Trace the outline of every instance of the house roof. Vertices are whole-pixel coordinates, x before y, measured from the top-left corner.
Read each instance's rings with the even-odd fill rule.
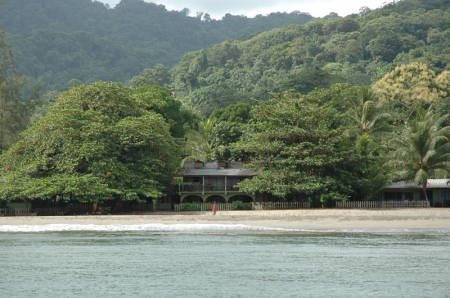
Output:
[[[227,167],[219,167],[219,162],[204,162],[202,168],[195,168],[195,162],[186,162],[183,167],[184,171],[183,175],[185,176],[229,176],[248,177],[257,175],[259,173],[243,168],[244,164],[241,162],[227,162]]]
[[[416,183],[412,181],[404,181],[400,182],[397,182],[385,187],[384,189],[422,189],[422,185]],[[427,188],[433,189],[446,188],[450,188],[450,180],[448,179],[428,179],[427,184]]]

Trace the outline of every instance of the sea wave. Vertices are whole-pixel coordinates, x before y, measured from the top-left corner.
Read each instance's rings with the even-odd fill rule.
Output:
[[[109,232],[132,231],[143,231],[166,232],[216,232],[261,231],[297,231],[299,230],[277,228],[273,228],[257,226],[253,226],[238,224],[234,225],[228,224],[135,224],[125,225],[117,224],[107,225],[85,224],[47,224],[45,225],[0,225],[0,232],[28,232],[54,232],[77,231],[94,231]]]
[[[417,233],[434,232],[440,234],[450,234],[450,230],[446,229],[367,229],[296,229],[278,228],[259,226],[254,226],[239,224],[166,224],[155,223],[151,224],[131,224],[127,225],[119,224],[105,224],[101,225],[95,224],[55,224],[33,225],[0,225],[0,233],[27,233],[50,232],[90,231],[93,232],[124,232],[131,231],[167,232],[196,233],[247,232],[285,232],[308,233],[368,233],[375,234],[380,233],[385,234],[396,233]]]

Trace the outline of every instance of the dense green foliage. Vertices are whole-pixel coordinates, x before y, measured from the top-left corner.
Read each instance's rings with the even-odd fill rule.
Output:
[[[176,138],[180,138],[184,137],[186,130],[193,126],[197,123],[198,117],[189,111],[184,109],[179,101],[174,99],[170,91],[162,87],[154,85],[145,85],[147,86],[142,86],[135,90],[133,92],[134,97],[142,101],[147,102],[149,108],[162,115],[167,123],[169,124],[171,135]]]
[[[183,160],[231,160],[250,161],[249,167],[261,173],[253,179],[241,181],[240,186],[243,191],[268,193],[280,200],[309,200],[313,206],[331,206],[334,200],[359,199],[377,199],[382,188],[390,182],[408,180],[420,183],[425,187],[429,178],[449,178],[450,168],[450,104],[450,54],[449,50],[450,9],[448,0],[411,0],[397,1],[374,11],[362,7],[360,14],[341,18],[334,15],[302,25],[292,25],[237,40],[230,39],[205,49],[187,53],[175,67],[169,69],[154,58],[152,44],[158,44],[171,57],[189,49],[194,41],[213,28],[221,34],[232,27],[237,32],[253,22],[268,20],[272,17],[305,16],[301,14],[278,14],[250,19],[228,15],[220,23],[200,13],[198,18],[187,17],[186,12],[167,12],[164,7],[135,0],[124,0],[113,10],[99,3],[77,2],[81,13],[88,6],[99,15],[96,31],[86,32],[93,23],[74,24],[47,11],[60,12],[74,4],[69,0],[64,2],[16,1],[40,11],[30,18],[30,25],[44,18],[51,28],[37,26],[35,31],[26,34],[28,23],[20,24],[11,36],[17,46],[25,35],[44,38],[30,39],[30,51],[39,40],[42,53],[48,54],[44,43],[51,40],[67,50],[51,54],[35,71],[42,79],[58,77],[71,90],[61,93],[56,91],[48,92],[32,118],[33,124],[12,147],[0,156],[0,199],[47,199],[64,194],[75,199],[96,201],[105,199],[132,200],[161,197],[172,184],[172,173]],[[24,83],[13,67],[11,51],[1,43],[3,62],[0,66],[0,96],[2,107],[2,148],[8,148],[18,137],[18,131],[6,126],[19,113],[31,115],[22,103]],[[163,28],[154,28],[146,36],[150,20],[143,21],[137,29],[139,17],[143,11],[157,20],[158,26],[168,26],[161,16],[183,21],[182,39],[174,31],[171,42],[161,44]],[[89,85],[83,83],[103,76],[102,70],[113,79],[122,80],[136,74],[135,60],[144,68],[150,56],[151,66],[129,80],[129,87],[116,83],[99,82]],[[80,43],[88,41],[86,52],[77,56],[78,47],[69,43],[76,35]],[[55,62],[50,58],[62,54],[76,62],[62,65],[60,55]],[[110,23],[113,19],[128,25],[122,33]],[[116,45],[138,44],[121,52]],[[100,31],[104,24],[112,26],[112,32]],[[14,7],[16,2],[7,1],[1,7]],[[101,64],[104,58],[118,64]],[[78,70],[86,71],[82,76],[74,75]],[[54,41],[55,33],[65,38]],[[130,38],[144,37],[137,43]],[[19,56],[29,49],[20,48]],[[186,38],[189,30],[196,33]],[[15,22],[10,15],[7,22]],[[68,72],[61,76],[61,68]],[[179,41],[187,44],[177,47]]]
[[[19,76],[18,72],[15,67],[14,57],[7,41],[4,33],[0,30],[0,153],[11,146],[19,137],[19,133],[29,125],[30,118],[34,108],[34,101],[38,100],[39,92],[39,86],[29,86],[32,88],[27,88],[27,78]]]
[[[185,157],[184,161],[191,160],[189,161],[202,160],[208,161],[213,160],[229,160],[240,161],[249,159],[246,152],[235,148],[229,145],[238,141],[242,135],[247,123],[252,119],[250,115],[251,107],[248,103],[237,103],[222,109],[216,109],[209,118],[200,119],[193,125],[186,135]],[[195,123],[195,120],[190,123]]]
[[[325,196],[336,200],[345,199],[351,191],[348,181],[354,181],[356,173],[356,163],[360,160],[354,146],[343,134],[343,126],[338,126],[339,120],[336,111],[328,105],[322,105],[287,95],[255,106],[252,111],[253,120],[248,126],[242,138],[236,146],[250,153],[254,159],[250,167],[256,170],[263,168],[263,172],[254,178],[240,183],[241,188],[248,192],[260,191],[270,193],[281,198],[289,196],[294,196],[299,199],[318,198]]]
[[[162,93],[159,89],[133,93],[131,89],[118,83],[99,83],[73,88],[60,96],[47,115],[41,118],[25,131],[22,139],[1,156],[1,169],[0,198],[8,200],[16,198],[29,199],[48,199],[60,195],[67,195],[75,199],[96,201],[109,199],[134,200],[160,197],[171,181],[173,172],[178,166],[180,160],[178,140],[171,135],[170,130],[177,126],[170,125],[159,111],[164,111],[165,104],[172,105],[171,100],[165,102],[163,98],[153,96],[152,91]]]
[[[216,144],[213,154],[214,158],[218,160],[248,160],[248,156],[246,152],[242,150],[240,150],[228,145],[239,141],[247,125],[251,119],[251,105],[244,103],[231,104],[226,108],[214,110],[210,117],[217,120],[213,133],[214,133]]]
[[[413,119],[405,126],[398,137],[394,137],[391,139],[393,150],[389,156],[387,163],[392,171],[391,174],[394,180],[400,180],[413,181],[417,184],[422,185],[425,199],[428,200],[426,191],[428,179],[435,178],[450,177],[450,126],[444,126],[449,114],[441,115],[433,111],[431,107],[427,110],[420,108]]]
[[[99,80],[125,82],[145,69],[160,64],[170,66],[178,62],[183,54],[190,51],[201,49],[229,38],[236,38],[292,24],[302,24],[314,19],[308,14],[296,12],[292,13],[273,13],[269,15],[252,18],[227,14],[220,20],[211,19],[209,15],[200,13],[195,17],[188,16],[189,9],[181,11],[167,11],[164,5],[159,5],[138,0],[123,0],[113,9],[97,1],[83,0],[2,0],[0,4],[0,26],[5,32],[9,33],[20,71],[29,76],[41,80],[46,88],[64,90],[71,79],[76,79],[86,84]]]
[[[444,70],[450,70],[450,3],[445,0],[404,0],[367,13],[328,20],[315,20],[303,25],[294,25],[262,33],[245,40],[228,40],[206,49],[186,54],[174,69],[172,86],[176,89],[179,99],[194,110],[208,116],[214,109],[238,102],[249,102],[253,99],[260,100],[267,100],[272,92],[282,92],[290,90],[305,94],[317,88],[325,88],[337,83],[345,82],[362,85],[372,85],[397,66],[414,62],[428,65],[429,70],[439,74]]]

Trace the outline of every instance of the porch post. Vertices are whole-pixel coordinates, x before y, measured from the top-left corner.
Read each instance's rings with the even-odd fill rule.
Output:
[[[225,178],[224,189],[225,187],[225,195],[227,195],[227,176],[223,177]]]
[[[204,195],[204,190],[205,182],[205,178],[206,177],[202,176],[202,195]]]

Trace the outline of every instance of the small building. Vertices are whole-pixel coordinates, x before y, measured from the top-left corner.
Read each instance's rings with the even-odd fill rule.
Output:
[[[412,182],[396,182],[384,188],[382,192],[382,197],[383,201],[416,201],[425,200],[425,198],[422,185]],[[435,207],[444,206],[448,207],[450,204],[449,198],[450,186],[450,179],[428,179],[427,189],[427,196],[431,206]]]
[[[186,162],[183,167],[181,175],[178,179],[179,183],[179,194],[181,203],[204,202],[231,203],[235,201],[240,201],[248,203],[262,200],[262,194],[252,194],[239,191],[238,183],[246,179],[250,179],[259,173],[244,168],[244,162],[210,162],[194,161],[192,162]]]

